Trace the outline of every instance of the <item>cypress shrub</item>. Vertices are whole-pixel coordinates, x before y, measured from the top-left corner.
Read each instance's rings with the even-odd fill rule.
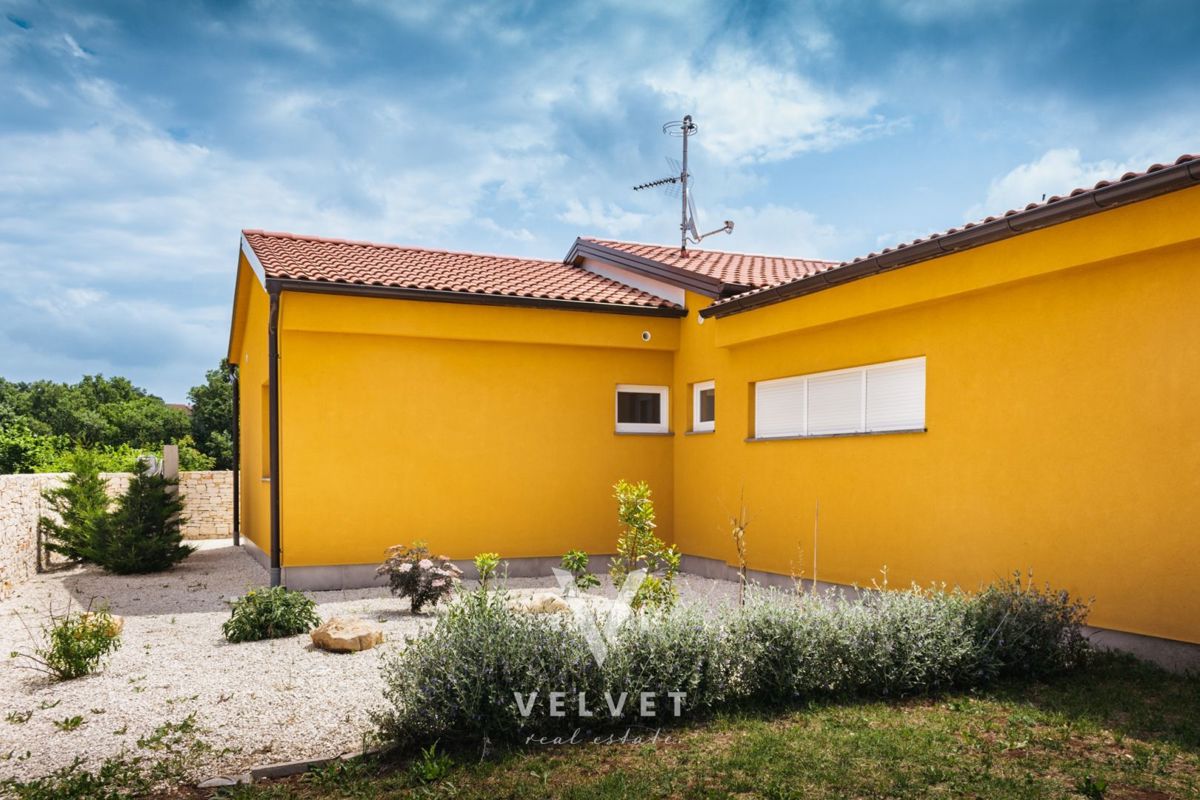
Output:
[[[43,496],[54,516],[40,516],[39,525],[46,549],[77,562],[95,562],[93,541],[98,527],[103,523],[108,513],[110,502],[106,489],[106,482],[100,475],[98,457],[86,449],[76,449],[68,458],[70,473],[61,486],[42,492]]]
[[[150,573],[168,569],[189,556],[195,548],[182,544],[183,504],[175,488],[179,483],[144,469],[134,475],[125,494],[118,499],[116,510],[97,526],[93,540],[93,560],[106,570],[119,574]]]

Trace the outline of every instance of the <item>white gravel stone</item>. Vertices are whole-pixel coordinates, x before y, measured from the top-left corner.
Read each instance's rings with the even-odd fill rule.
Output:
[[[0,604],[0,656],[15,650],[30,652],[35,645],[24,625],[37,636],[50,608],[58,612],[103,603],[125,618],[123,644],[98,674],[57,684],[5,657],[0,662],[0,778],[41,776],[81,758],[90,766],[123,750],[153,758],[153,753],[138,749],[136,742],[166,722],[179,722],[194,713],[202,738],[217,749],[197,770],[199,777],[236,774],[256,765],[331,756],[363,747],[363,735],[371,730],[369,710],[383,706],[380,660],[436,624],[437,614],[411,615],[408,602],[390,596],[385,588],[310,593],[321,617],[356,616],[380,623],[386,641],[372,650],[349,654],[329,653],[313,647],[308,635],[233,645],[225,641],[220,627],[229,616],[229,600],[266,583],[266,572],[247,553],[224,540],[210,540],[174,571],[144,576],[112,576],[90,567],[36,576]],[[736,597],[735,584],[681,575],[678,582],[685,601],[716,605]],[[555,587],[553,578],[508,580],[509,588]],[[85,723],[73,732],[60,731],[53,722],[79,714]],[[25,723],[9,722],[7,715],[33,712]]]

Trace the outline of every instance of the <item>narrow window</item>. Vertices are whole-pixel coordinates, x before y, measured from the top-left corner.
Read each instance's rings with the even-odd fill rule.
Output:
[[[616,433],[668,433],[668,420],[667,405],[668,389],[664,386],[618,385],[616,393]]]
[[[715,430],[715,381],[706,381],[693,384],[692,432],[710,432]]]
[[[762,439],[896,431],[917,431],[925,429],[925,357],[919,357],[874,365],[759,382],[754,385],[754,436]]]

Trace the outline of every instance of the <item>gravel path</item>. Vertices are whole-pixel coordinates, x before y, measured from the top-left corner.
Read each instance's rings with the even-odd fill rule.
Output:
[[[111,576],[89,567],[37,576],[0,604],[0,654],[32,650],[34,643],[24,625],[37,634],[49,608],[59,612],[101,601],[126,619],[122,646],[98,674],[57,684],[5,657],[0,662],[0,778],[41,776],[80,758],[90,765],[125,750],[149,756],[135,744],[165,722],[179,723],[193,713],[205,741],[226,753],[214,753],[199,769],[202,775],[230,774],[258,764],[335,755],[358,748],[370,727],[369,712],[383,703],[380,658],[436,623],[435,616],[412,616],[407,601],[391,597],[384,588],[311,593],[322,619],[341,614],[376,620],[384,628],[385,644],[357,654],[332,654],[313,648],[307,636],[232,645],[222,637],[221,625],[229,616],[228,600],[266,582],[266,572],[243,550],[221,540],[200,543],[200,550],[171,572],[145,576]],[[716,606],[736,595],[736,587],[728,582],[681,576],[678,582],[684,600]],[[509,588],[552,587],[553,579],[510,579]],[[54,723],[78,715],[84,723],[73,731],[61,731]]]

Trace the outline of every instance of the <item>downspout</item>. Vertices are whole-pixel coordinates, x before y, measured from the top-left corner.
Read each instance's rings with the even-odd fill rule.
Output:
[[[234,547],[240,546],[240,385],[237,365],[229,365],[229,377],[232,389],[232,534]]]
[[[280,294],[278,288],[271,288],[269,296],[270,304],[268,327],[269,438],[270,500],[270,587],[281,586],[280,533],[280,490],[279,383],[279,344],[278,339]]]

